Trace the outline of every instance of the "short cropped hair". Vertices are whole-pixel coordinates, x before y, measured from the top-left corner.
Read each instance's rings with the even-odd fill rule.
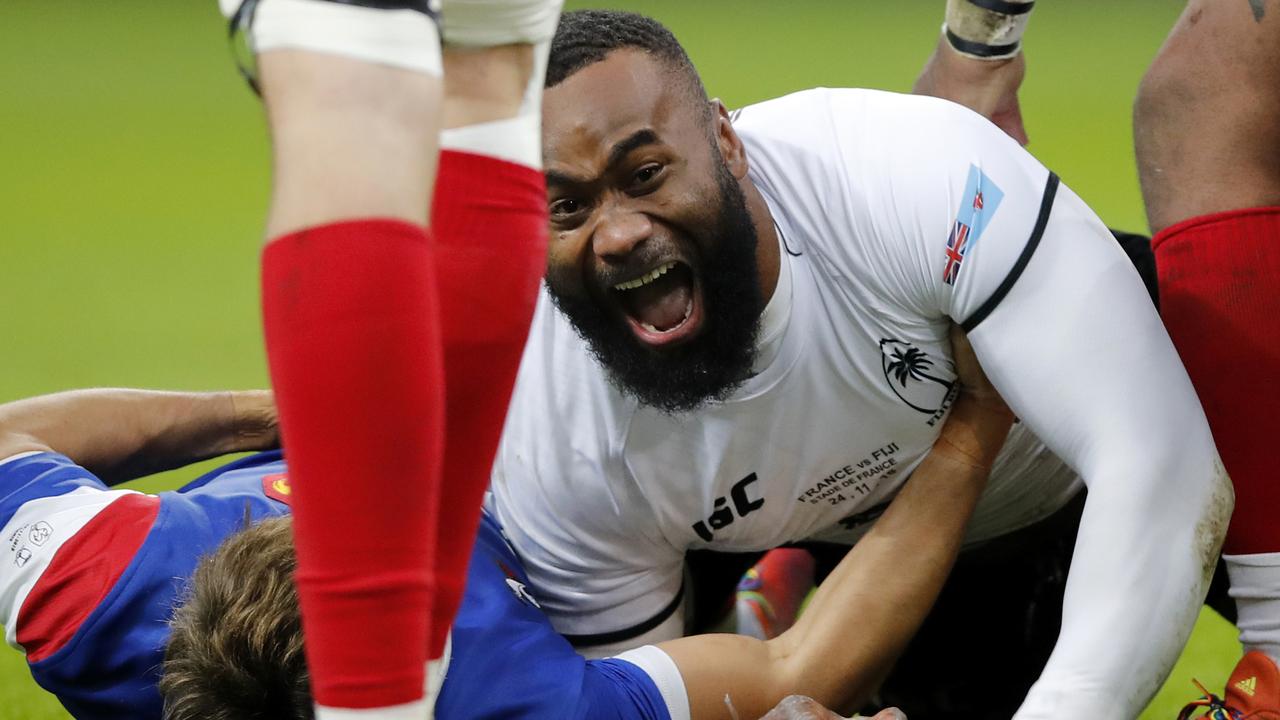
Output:
[[[293,578],[296,567],[289,516],[265,520],[228,538],[218,549],[198,562],[185,599],[174,612],[159,685],[166,720],[310,720],[314,717],[304,650],[300,611]]]
[[[563,13],[551,45],[545,85],[549,88],[557,85],[580,70],[602,60],[615,50],[632,49],[643,51],[669,65],[672,70],[683,76],[697,96],[705,100],[708,96],[696,70],[683,47],[666,27],[651,18],[635,13],[613,10],[580,10]]]

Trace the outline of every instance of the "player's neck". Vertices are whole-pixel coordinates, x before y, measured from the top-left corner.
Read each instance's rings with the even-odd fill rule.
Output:
[[[775,224],[768,206],[763,197],[750,180],[744,178],[741,183],[748,210],[757,234],[757,264],[762,301],[767,304],[777,288],[780,265],[779,241]]]

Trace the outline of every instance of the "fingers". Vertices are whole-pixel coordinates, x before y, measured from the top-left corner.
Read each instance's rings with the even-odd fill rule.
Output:
[[[785,698],[760,720],[867,720],[864,716],[856,715],[852,718],[844,718],[813,699],[803,695],[792,695]],[[907,716],[895,706],[881,710],[869,720],[907,720]]]
[[[845,720],[842,716],[838,715],[811,698],[798,695],[793,695],[785,698],[760,720]],[[878,720],[894,720],[891,718],[881,718],[877,715]]]

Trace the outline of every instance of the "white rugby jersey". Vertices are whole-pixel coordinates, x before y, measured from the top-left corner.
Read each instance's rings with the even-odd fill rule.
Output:
[[[987,373],[1020,417],[971,525],[969,540],[988,538],[1028,525],[1060,507],[1081,488],[1077,467],[1092,489],[1082,527],[1125,536],[1105,541],[1142,555],[1172,549],[1176,568],[1133,602],[1139,611],[1160,615],[1174,640],[1137,647],[1133,666],[1163,676],[1190,628],[1187,588],[1203,581],[1193,534],[1184,531],[1211,497],[1213,448],[1201,411],[1136,272],[1097,217],[1038,162],[981,117],[945,101],[873,91],[818,89],[747,107],[734,120],[745,145],[752,179],[769,206],[784,246],[782,276],[762,320],[763,366],[731,397],[688,414],[666,415],[616,391],[570,324],[544,295],[537,310],[495,467],[490,502],[543,594],[543,606],[558,630],[586,644],[608,643],[643,629],[646,643],[681,626],[665,615],[678,605],[686,549],[758,550],[809,538],[854,541],[880,513],[932,445],[953,399],[948,329],[953,320],[965,326]],[[1118,572],[1104,548],[1081,541],[1075,566],[1093,562],[1086,574],[1100,582]],[[1085,706],[1109,717],[1147,692],[1145,677],[1136,696],[1131,687]],[[1089,651],[1118,655],[1113,626],[1107,647],[1085,647],[1057,665],[1077,680]],[[1158,482],[1184,488],[1186,505],[1166,511],[1149,498]],[[1072,598],[1115,602],[1107,589],[1082,589],[1073,569],[1066,614],[1072,621]],[[1183,464],[1179,481],[1147,467],[1172,453]],[[1045,687],[1036,703],[1056,707],[1062,688]],[[1160,610],[1158,595],[1182,584],[1181,598]],[[1111,625],[1128,627],[1130,617],[1120,612]]]

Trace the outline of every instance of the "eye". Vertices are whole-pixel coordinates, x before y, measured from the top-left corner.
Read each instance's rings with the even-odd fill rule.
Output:
[[[656,163],[650,163],[641,167],[635,172],[634,177],[637,184],[646,184],[652,181],[661,173],[663,166]]]
[[[574,215],[582,209],[581,203],[576,198],[561,198],[552,202],[549,207],[549,214],[552,219],[562,219]]]

